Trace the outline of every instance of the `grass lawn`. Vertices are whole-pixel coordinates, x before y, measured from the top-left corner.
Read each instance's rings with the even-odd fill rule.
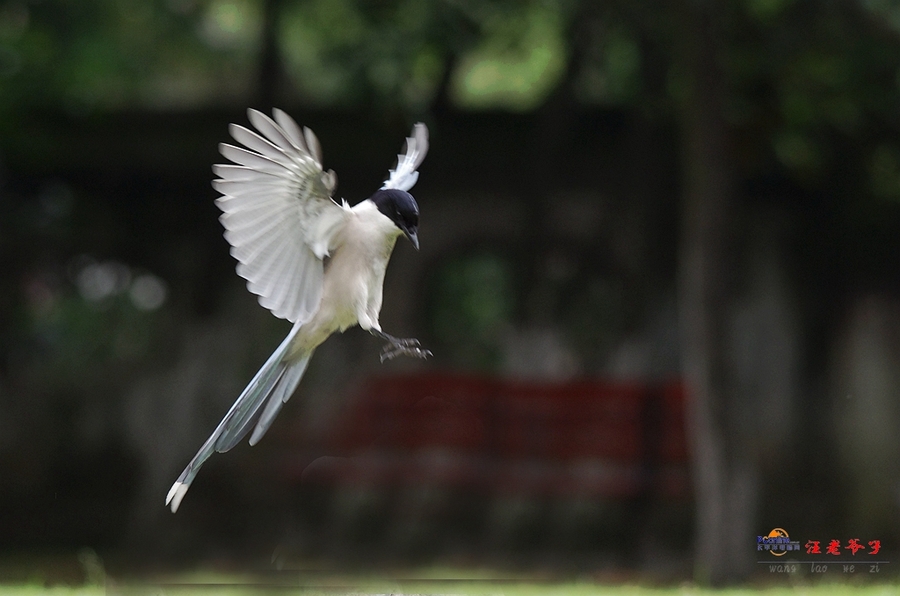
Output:
[[[157,596],[201,595],[248,596],[259,594],[300,595],[384,595],[441,594],[527,596],[596,596],[611,595],[646,596],[723,594],[737,596],[754,594],[781,595],[836,596],[852,592],[863,596],[900,595],[900,585],[889,584],[831,583],[817,585],[781,586],[777,585],[715,590],[688,585],[669,587],[650,587],[626,584],[621,585],[599,584],[587,582],[534,582],[507,580],[432,580],[411,578],[401,580],[324,578],[315,585],[297,582],[292,586],[285,582],[273,583],[262,583],[256,580],[230,576],[192,575],[181,577],[169,577],[157,582],[111,582],[106,586],[46,586],[38,584],[0,585],[0,596],[116,596]]]
[[[867,574],[822,576],[794,573],[789,576],[760,575],[745,587],[714,590],[675,580],[665,584],[653,583],[653,579],[633,573],[611,570],[604,574],[564,579],[535,570],[528,572],[506,572],[488,568],[445,566],[390,570],[381,568],[351,571],[309,561],[297,568],[277,570],[264,566],[252,573],[234,572],[240,567],[221,562],[199,570],[178,572],[150,571],[130,575],[122,569],[108,568],[94,551],[82,548],[76,555],[12,557],[0,560],[0,596],[144,596],[217,595],[232,596],[277,594],[281,596],[308,595],[442,594],[528,596],[585,596],[613,594],[631,596],[701,595],[710,594],[738,595],[764,594],[772,596],[795,594],[814,596],[837,596],[852,592],[866,596],[900,594],[900,582],[892,575],[873,577]]]

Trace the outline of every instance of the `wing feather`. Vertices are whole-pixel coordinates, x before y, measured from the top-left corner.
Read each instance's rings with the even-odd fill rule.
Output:
[[[291,160],[295,158],[294,152],[290,152],[275,145],[258,134],[242,126],[232,123],[229,127],[229,131],[233,139],[240,143],[249,149],[254,151],[286,166],[291,165]]]
[[[301,128],[282,110],[273,110],[274,120],[259,111],[248,109],[248,118],[256,131],[233,123],[228,129],[239,146],[225,143],[219,145],[220,154],[232,163],[212,166],[217,178],[212,185],[222,196],[215,201],[222,212],[220,220],[225,229],[225,237],[232,247],[231,252],[238,262],[237,273],[246,279],[248,289],[258,296],[260,304],[277,316],[295,322],[307,320],[317,307],[322,292],[323,262],[334,235],[345,221],[347,211],[331,199],[335,175],[323,171],[320,145],[312,132]]]
[[[230,194],[217,198],[216,203],[224,213],[238,211],[249,206],[253,206],[263,201],[278,199],[282,196],[290,196],[291,191],[278,184],[259,184],[254,186],[222,180],[215,180],[213,186],[218,192]]]
[[[284,269],[288,263],[287,259],[291,256],[293,246],[287,243],[281,243],[277,241],[277,234],[272,234],[260,250],[259,257],[254,264],[255,272],[255,279],[249,281],[248,286],[253,292],[266,299],[266,306],[271,308],[268,304],[278,304],[277,294],[274,290],[278,285],[277,273]]]
[[[408,191],[414,186],[418,178],[417,168],[422,162],[427,154],[428,148],[428,130],[424,123],[418,123],[413,126],[412,135],[406,139],[406,149],[404,154],[399,154],[397,166],[389,172],[389,176],[381,189],[397,189]]]
[[[320,164],[322,161],[321,156],[317,157],[314,153],[310,152],[304,140],[304,136],[300,128],[293,119],[281,110],[276,108],[272,111],[276,122],[282,129],[294,145],[314,157]]]
[[[232,230],[237,231],[241,231],[266,226],[277,219],[280,214],[277,210],[272,210],[270,203],[265,203],[260,200],[259,204],[251,204],[247,205],[246,209],[232,211],[223,213],[220,218],[226,226]]]
[[[274,243],[285,244],[278,235],[285,224],[281,211],[270,207],[264,219],[260,218],[253,225],[243,226],[237,224],[230,229],[226,229],[225,237],[232,245],[233,249],[237,254],[250,256],[262,244]],[[230,226],[235,212],[222,223]]]
[[[255,183],[276,184],[283,180],[282,175],[267,172],[263,172],[243,165],[229,165],[218,164],[213,166],[214,173],[224,180],[235,182],[245,182],[255,186]]]
[[[255,128],[265,137],[271,142],[282,149],[288,150],[292,149],[301,156],[314,159],[305,148],[301,148],[291,141],[289,137],[281,127],[270,118],[261,112],[251,109],[248,112],[248,117]]]
[[[224,143],[220,143],[219,148],[222,155],[233,162],[247,167],[253,170],[277,176],[283,176],[289,172],[290,168],[266,156]]]
[[[322,159],[322,152],[320,144],[314,133],[309,128],[305,127],[303,129],[303,135],[310,153],[317,162],[321,163]]]

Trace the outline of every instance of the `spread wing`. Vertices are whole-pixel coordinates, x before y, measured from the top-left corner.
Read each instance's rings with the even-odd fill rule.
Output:
[[[213,170],[219,179],[213,181],[213,187],[223,195],[216,201],[223,213],[219,218],[225,228],[225,237],[232,247],[231,254],[238,260],[237,273],[246,279],[248,289],[259,297],[259,302],[276,316],[294,322],[307,320],[315,311],[321,297],[323,278],[323,262],[335,233],[345,221],[346,210],[331,199],[337,181],[332,171],[323,172],[320,144],[308,127],[302,129],[287,114],[277,109],[273,110],[274,120],[258,111],[250,109],[247,116],[258,133],[233,123],[229,129],[232,137],[244,147],[220,144],[220,153],[234,164],[213,166]]]
[[[396,168],[389,171],[388,179],[381,188],[386,189],[396,189],[408,191],[414,186],[418,178],[418,173],[417,169],[427,155],[428,147],[428,130],[424,123],[418,123],[413,126],[412,136],[406,139],[406,153],[398,155],[398,162]]]

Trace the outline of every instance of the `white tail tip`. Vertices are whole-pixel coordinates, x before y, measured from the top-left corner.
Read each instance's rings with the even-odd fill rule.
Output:
[[[168,493],[166,500],[166,505],[170,505],[172,513],[176,512],[190,485],[179,482],[175,482]]]

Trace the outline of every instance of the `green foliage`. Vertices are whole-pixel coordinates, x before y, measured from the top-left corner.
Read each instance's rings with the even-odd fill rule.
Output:
[[[75,112],[98,109],[118,109],[134,105],[146,107],[181,106],[214,100],[232,93],[245,92],[258,48],[261,1],[257,0],[210,0],[206,2],[187,0],[160,0],[136,3],[125,0],[44,1],[8,0],[0,10],[0,93],[0,108],[61,106]]]
[[[192,107],[228,102],[246,104],[256,89],[266,10],[277,10],[276,37],[285,76],[304,100],[315,105],[352,105],[368,101],[419,109],[433,101],[447,69],[454,68],[454,98],[460,105],[474,108],[497,107],[524,110],[537,106],[559,80],[566,63],[565,14],[560,2],[529,2],[524,6],[499,0],[480,3],[405,0],[374,4],[357,0],[265,2],[261,0],[158,0],[136,3],[123,0],[42,1],[8,0],[0,9],[0,110],[26,106],[59,106],[75,111],[122,109],[127,106],[166,108]]]
[[[641,55],[636,37],[630,32],[613,24],[605,28],[595,45],[588,48],[583,67],[576,80],[575,92],[578,99],[587,104],[616,105],[627,105],[636,99],[640,86],[640,77]]]
[[[869,163],[869,188],[873,195],[879,198],[895,201],[900,200],[900,146],[896,144],[885,144],[877,145],[872,152]]]
[[[756,168],[778,167],[778,173],[793,184],[823,196],[843,192],[846,200],[862,205],[892,198],[898,191],[892,156],[900,146],[900,123],[898,105],[900,98],[900,39],[897,35],[897,3],[875,0],[860,3],[800,2],[793,0],[746,0],[728,4],[723,70],[728,82],[726,103],[732,129],[737,133],[739,165],[744,176],[771,175]]]
[[[432,301],[431,314],[434,335],[447,349],[455,362],[471,369],[489,371],[498,368],[504,332],[511,324],[517,303],[512,269],[508,261],[499,255],[488,253],[476,253],[457,257],[445,263],[435,272],[431,292]]]
[[[353,0],[314,0],[285,6],[279,40],[288,76],[305,100],[315,105],[352,105],[375,97],[376,103],[406,105],[413,108],[421,108],[433,99],[443,68],[443,61],[433,41],[428,39],[428,29],[433,18],[427,3],[408,1],[373,8]]]
[[[516,111],[527,111],[538,107],[559,82],[566,66],[567,48],[563,15],[558,4],[542,2],[527,2],[513,10],[506,10],[487,4],[481,17],[482,37],[479,43],[462,57],[454,76],[452,92],[455,102],[462,107],[471,108],[501,107]]]

